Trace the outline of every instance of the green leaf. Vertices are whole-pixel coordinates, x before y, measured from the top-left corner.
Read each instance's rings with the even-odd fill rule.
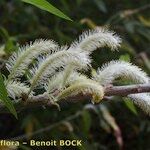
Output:
[[[124,54],[126,55],[121,55],[119,59],[120,60],[128,62],[130,62],[130,58],[129,54]]]
[[[13,38],[9,36],[9,34],[5,28],[0,26],[0,36],[4,39],[5,43],[5,45],[4,52],[5,50],[6,54],[10,54],[18,48],[14,45],[14,41]]]
[[[92,122],[90,114],[87,110],[84,110],[82,114],[83,120],[83,132],[86,134],[88,134],[88,132],[91,126],[91,120]]]
[[[102,11],[104,13],[108,12],[107,11],[107,10],[106,6],[103,0],[94,0],[95,3],[101,12]]]
[[[143,18],[145,17],[140,15],[138,17],[141,23],[146,26],[149,27],[150,27],[150,19],[149,18],[145,19],[147,18]]]
[[[128,109],[132,111],[130,112],[132,112],[137,115],[138,114],[135,106],[132,101],[127,98],[124,98],[124,102]]]
[[[49,12],[55,15],[67,20],[72,21],[71,19],[62,12],[47,1],[45,0],[22,0],[23,2],[28,3],[37,7],[41,9]]]
[[[5,105],[9,110],[16,118],[17,120],[17,113],[15,109],[11,100],[9,99],[6,87],[5,87],[2,75],[0,72],[0,93],[1,91],[0,95],[0,99]]]
[[[6,42],[9,38],[9,35],[6,29],[1,26],[0,27],[0,35]]]

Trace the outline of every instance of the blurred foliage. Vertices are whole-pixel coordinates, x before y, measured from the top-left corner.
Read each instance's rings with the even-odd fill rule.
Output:
[[[22,45],[30,41],[38,38],[53,39],[62,44],[70,43],[84,30],[98,26],[106,26],[117,32],[123,40],[122,45],[119,52],[111,53],[109,49],[104,48],[93,53],[93,71],[104,63],[113,59],[122,59],[133,63],[141,67],[150,75],[150,59],[149,61],[150,51],[150,3],[146,0],[141,1],[137,0],[121,0],[73,0],[49,0],[49,2],[70,16],[74,21],[72,22],[66,21],[50,14],[31,5],[27,5],[19,0],[1,0],[0,3],[0,45],[0,68],[2,73],[7,74],[8,73],[3,64],[2,60],[6,60],[13,51],[17,50],[19,45]],[[120,97],[116,97],[114,101],[103,102],[101,105],[94,106],[86,102],[75,104],[64,104],[62,107],[60,112],[55,108],[44,108],[44,107],[25,110],[18,113],[19,120],[15,120],[11,115],[5,114],[0,114],[0,130],[1,128],[0,138],[12,138],[26,133],[27,138],[23,140],[34,139],[47,140],[52,139],[56,140],[63,139],[80,139],[84,142],[82,147],[76,147],[76,149],[97,150],[121,149],[134,150],[148,150],[150,147],[149,138],[150,140],[150,126],[149,117],[133,105],[127,102],[125,104]],[[40,132],[35,135],[34,134],[36,130],[45,129],[49,126],[48,130]],[[68,149],[65,147],[54,147],[54,149]],[[27,147],[22,145],[20,149],[30,149]],[[73,118],[68,120],[68,117]]]

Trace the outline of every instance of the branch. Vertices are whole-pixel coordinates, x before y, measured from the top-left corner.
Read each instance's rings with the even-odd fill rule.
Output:
[[[110,17],[106,23],[107,24],[113,21],[114,19],[119,18],[123,19],[129,17],[138,13],[146,10],[150,8],[150,4],[147,4],[143,6],[138,8],[133,9],[129,9],[121,11],[117,13]]]
[[[150,4],[146,5],[145,5],[141,7],[134,9],[129,9],[122,12],[120,16],[124,18],[125,17],[127,17],[135,14],[150,8]]]
[[[133,85],[121,86],[117,86],[107,87],[105,90],[105,95],[108,96],[115,96],[113,95],[120,96],[126,96],[130,94],[141,93],[143,93],[150,92],[150,84],[140,84],[138,85]]]
[[[21,140],[28,139],[32,136],[32,137],[44,132],[46,132],[61,125],[62,124],[66,123],[65,122],[73,120],[77,118],[81,115],[82,115],[83,112],[81,111],[77,111],[76,113],[58,122],[54,123],[53,124],[38,130],[37,130],[34,132],[33,133],[31,132],[27,134],[22,134],[24,135],[18,136],[7,140],[9,140],[13,141],[17,140]]]
[[[150,92],[150,83],[148,84],[139,84],[135,85],[119,86],[113,86],[105,87],[105,96],[122,96],[122,97],[126,96],[130,94],[143,93]],[[39,95],[31,97],[32,98],[21,100],[23,99],[17,100],[19,101],[14,101],[14,104],[16,108],[16,110],[21,111],[23,109],[32,107],[43,106],[54,106],[54,102],[53,101],[49,99],[48,95],[45,93],[40,95]],[[84,100],[90,100],[92,96],[88,93],[86,94],[81,94],[74,96],[66,98],[68,99],[58,101],[58,104],[62,105],[66,102],[68,102],[75,103],[80,101],[80,102]],[[0,104],[0,112],[6,112],[6,109],[4,105]]]

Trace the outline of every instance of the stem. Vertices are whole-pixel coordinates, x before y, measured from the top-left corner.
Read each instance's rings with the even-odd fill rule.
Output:
[[[137,85],[133,85],[119,86],[106,87],[105,91],[105,95],[108,96],[114,96],[112,95],[121,96],[126,96],[130,94],[141,93],[143,93],[150,92],[150,84],[141,84]]]
[[[130,94],[143,93],[150,92],[150,83],[148,84],[139,84],[135,85],[119,86],[113,86],[105,87],[105,96],[126,96]],[[49,96],[45,93],[40,95],[39,95],[29,98],[25,101],[21,100],[15,101],[14,104],[15,105],[17,110],[20,111],[23,109],[32,107],[43,106],[53,106],[54,104],[49,98]],[[92,96],[91,94],[87,93],[85,94],[79,94],[75,96],[71,97],[66,98],[68,99],[58,101],[58,105],[59,103],[60,105],[67,102],[75,103],[76,102],[80,102],[84,100],[90,100]],[[1,102],[0,107],[0,112],[7,112],[5,107]]]

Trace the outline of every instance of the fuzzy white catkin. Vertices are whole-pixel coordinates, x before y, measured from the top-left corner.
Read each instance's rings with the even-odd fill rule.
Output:
[[[104,91],[103,87],[96,82],[92,81],[94,80],[87,79],[87,82],[85,79],[84,82],[77,82],[67,88],[60,93],[57,98],[59,100],[67,98],[67,97],[76,95],[81,93],[86,94],[91,94],[93,98],[92,101],[94,103],[98,103],[103,99],[104,95]]]
[[[132,94],[128,95],[129,99],[130,97],[132,101],[142,109],[142,110],[150,115],[150,94],[146,93],[140,93],[138,94]]]
[[[82,81],[88,78],[84,75],[82,75],[82,74],[75,71],[73,71],[67,79],[64,85],[60,84],[63,82],[64,78],[65,71],[65,70],[58,73],[51,78],[49,80],[48,84],[45,85],[45,89],[46,89],[48,93],[52,93],[54,89],[55,91],[56,89],[60,90],[63,89],[72,84],[73,84],[78,81]]]
[[[149,83],[149,78],[145,72],[144,72],[138,67],[134,65],[133,65],[130,63],[123,61],[111,61],[111,62],[104,64],[99,70],[98,68],[97,74],[92,78],[95,80],[99,82],[100,84],[105,85],[113,83],[115,79],[119,78],[119,77],[123,78],[128,79],[133,82],[136,83]]]
[[[77,63],[80,67],[81,68],[85,68],[90,64],[90,60],[89,56],[84,53],[78,52],[67,51],[66,49],[63,50],[48,56],[46,59],[41,60],[37,66],[37,68],[33,68],[31,71],[31,73],[33,76],[31,79],[31,86],[34,87],[37,85],[41,83],[47,82],[48,77],[55,72],[55,70],[59,68],[63,68],[70,63],[72,64],[76,64]]]
[[[115,33],[108,30],[104,28],[95,28],[97,29],[87,31],[82,33],[79,37],[79,39],[73,42],[70,47],[70,50],[78,51],[79,50],[86,52],[90,53],[89,54],[98,48],[100,48],[106,46],[112,49],[113,50],[117,49],[120,45],[121,41],[120,37],[115,34]]]
[[[6,87],[8,91],[9,96],[14,99],[17,97],[18,98],[19,98],[23,95],[21,94],[27,94],[28,93],[30,89],[29,86],[24,84],[25,83],[21,83],[18,81],[10,81],[7,85]]]
[[[18,51],[13,53],[11,57],[9,58],[7,63],[6,66],[9,71],[10,71],[9,80],[10,80],[16,77],[23,75],[25,71],[28,66],[32,61],[32,60],[36,58],[41,54],[53,53],[54,52],[58,49],[58,45],[53,41],[51,40],[47,40],[39,39],[41,40],[36,40],[36,41],[20,48],[19,49]]]
[[[112,61],[102,66],[102,68],[98,70],[96,75],[92,78],[94,79],[99,82],[99,83],[103,85],[107,85],[113,83],[115,79],[116,79],[119,77],[126,79],[134,83],[149,83],[149,78],[145,72],[144,72],[138,67],[127,62],[121,61]],[[146,94],[141,94],[142,93],[138,94],[132,94],[127,96],[137,105],[145,111],[145,112],[150,114],[150,95]]]
[[[117,49],[120,46],[121,40],[114,32],[111,32],[106,29],[102,28],[96,28],[98,29],[91,30],[84,32],[79,36],[79,40],[74,41],[71,45],[69,49],[69,51],[83,52],[89,55],[90,54],[95,50],[98,48],[106,46],[111,48],[113,50]],[[68,73],[74,70],[73,66],[71,65],[68,67],[72,66],[72,70],[70,69],[67,70],[70,71],[65,73],[67,74],[64,74],[64,81],[66,77],[67,78]]]

